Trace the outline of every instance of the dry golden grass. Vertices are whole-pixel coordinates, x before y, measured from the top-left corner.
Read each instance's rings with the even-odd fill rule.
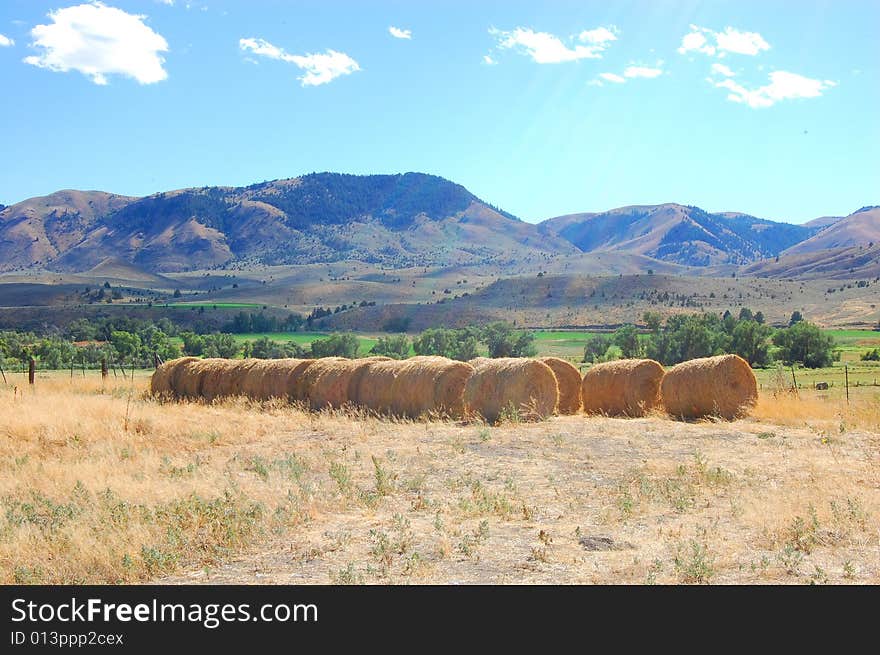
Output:
[[[880,404],[876,395],[854,398],[852,404],[812,396],[761,396],[753,418],[734,422],[673,422],[659,415],[637,419],[557,417],[537,424],[504,423],[496,427],[448,422],[395,421],[342,412],[310,413],[279,402],[159,403],[144,396],[147,375],[139,374],[133,387],[119,377],[102,393],[100,379],[92,373],[86,378],[41,374],[34,392],[0,388],[0,582],[82,583],[86,582],[353,583],[879,583],[880,575]]]

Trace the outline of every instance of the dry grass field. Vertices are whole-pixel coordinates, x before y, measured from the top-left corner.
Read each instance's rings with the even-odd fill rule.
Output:
[[[94,372],[84,378],[63,373],[40,373],[34,391],[0,385],[0,583],[43,583],[398,583],[661,583],[880,583],[880,397],[876,388],[859,388],[848,407],[842,398],[802,391],[800,398],[765,391],[752,418],[731,423],[671,421],[659,415],[641,419],[562,417],[536,423],[475,424],[391,421],[344,412],[314,414],[286,405],[235,400],[213,405],[160,403],[145,397],[147,373],[137,374],[134,383],[111,377],[105,390]]]

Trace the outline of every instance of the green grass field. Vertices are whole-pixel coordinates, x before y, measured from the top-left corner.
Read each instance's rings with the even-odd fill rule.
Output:
[[[581,331],[534,331],[538,355],[559,357],[573,361],[579,361],[583,358],[584,346],[588,339],[597,334],[608,336],[608,333]],[[867,351],[880,346],[880,332],[865,330],[829,330],[825,332],[834,338],[842,355],[842,363],[860,363],[859,358]],[[282,342],[293,341],[305,347],[316,339],[328,337],[330,333],[318,332],[284,332],[280,333],[254,333],[232,335],[240,343],[266,337],[272,340]],[[383,333],[357,333],[360,343],[359,355],[368,354],[380,336],[391,336]]]

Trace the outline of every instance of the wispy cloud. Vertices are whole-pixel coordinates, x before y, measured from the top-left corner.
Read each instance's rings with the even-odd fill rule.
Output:
[[[770,46],[764,38],[758,32],[744,32],[728,26],[721,33],[710,29],[691,24],[689,33],[684,36],[678,51],[681,55],[696,52],[721,58],[725,57],[729,53],[754,56],[763,51],[769,50]]]
[[[412,39],[412,30],[398,28],[394,26],[390,26],[388,30],[391,36],[398,39],[404,39],[408,40]]]
[[[752,108],[767,108],[783,100],[811,98],[819,97],[826,91],[838,85],[833,80],[820,80],[808,78],[797,74],[785,71],[775,71],[769,74],[769,84],[753,89],[749,89],[730,78],[719,80],[710,78],[709,81],[714,87],[728,90],[727,99],[733,102],[744,104]]]
[[[601,59],[602,54],[617,37],[617,29],[611,25],[581,32],[577,37],[570,38],[568,45],[561,37],[545,32],[537,32],[529,28],[518,27],[510,31],[506,31],[490,28],[489,33],[495,37],[497,47],[501,49],[513,49],[529,57],[538,64],[562,63],[584,59]]]
[[[357,62],[347,54],[330,49],[322,53],[313,53],[302,55],[295,55],[287,53],[284,49],[258,38],[241,38],[238,45],[242,51],[249,52],[256,55],[293,64],[306,72],[298,78],[303,86],[316,86],[328,83],[338,77],[361,70]]]
[[[638,64],[631,64],[626,67],[622,74],[607,72],[599,74],[598,78],[588,82],[589,85],[596,86],[603,86],[602,80],[618,84],[623,84],[629,79],[644,78],[651,79],[661,76],[664,72],[662,66],[664,62],[660,59],[655,65],[649,66]]]
[[[133,78],[142,84],[150,84],[167,79],[167,73],[163,67],[164,59],[160,54],[169,50],[166,40],[144,23],[145,16],[132,14],[96,1],[49,12],[52,24],[38,25],[31,30],[32,46],[41,50],[40,54],[26,57],[25,63],[57,72],[80,71],[98,85],[107,85],[107,75],[117,74]]]
[[[654,78],[663,74],[663,70],[658,67],[636,66],[628,66],[624,71],[623,75],[627,78]]]
[[[722,75],[726,77],[734,77],[735,73],[728,67],[722,64],[718,63],[713,63],[711,67],[712,74],[718,74]]]
[[[13,46],[15,42],[10,38],[0,33],[0,47],[8,47]]]
[[[498,62],[495,60],[489,55],[484,55],[483,58],[483,63],[487,65],[496,65]]]

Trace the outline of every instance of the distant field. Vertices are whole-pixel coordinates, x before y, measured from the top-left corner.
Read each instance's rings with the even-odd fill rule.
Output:
[[[539,356],[556,356],[576,362],[582,361],[585,343],[590,337],[600,334],[608,336],[609,332],[587,331],[535,331],[535,341]],[[842,354],[842,363],[850,363],[867,364],[871,370],[870,363],[860,363],[860,356],[866,351],[880,346],[880,332],[867,330],[826,330],[826,334],[833,336]],[[281,333],[254,333],[233,335],[236,341],[241,343],[267,337],[272,340],[282,342],[293,341],[306,347],[314,340],[329,336],[329,332],[283,332]],[[380,336],[395,336],[390,333],[356,333],[361,343],[359,354],[367,355]],[[854,368],[853,372],[857,375],[861,374]]]

